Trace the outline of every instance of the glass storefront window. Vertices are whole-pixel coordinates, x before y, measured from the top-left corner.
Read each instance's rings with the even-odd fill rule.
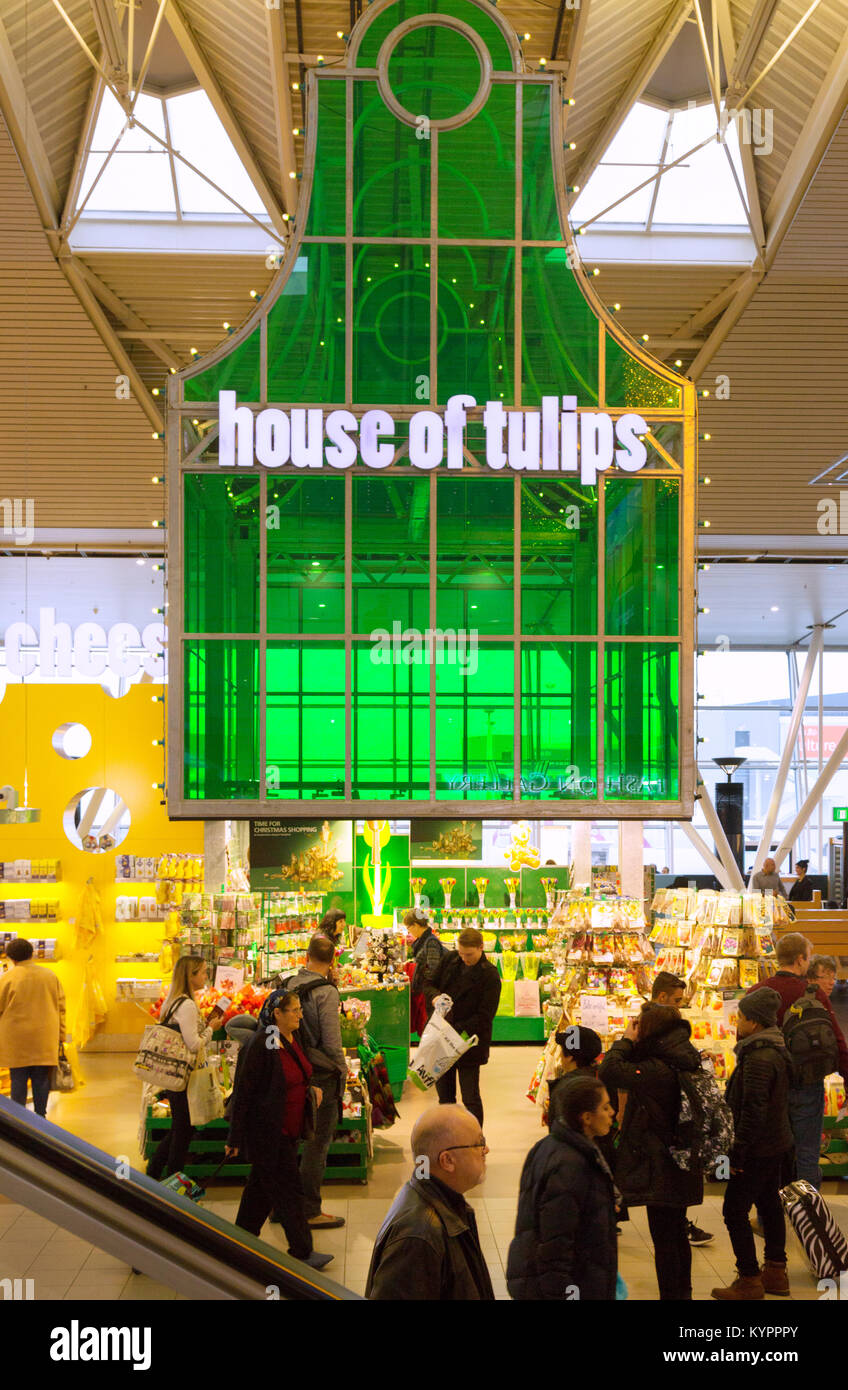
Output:
[[[430,794],[430,667],[419,661],[398,660],[396,651],[386,642],[353,644],[352,731],[352,794],[354,798],[379,800],[400,799],[427,800]]]
[[[392,634],[396,622],[405,630],[410,627],[423,630],[429,626],[429,551],[430,539],[429,478],[393,478],[353,477],[352,568],[353,631],[363,635],[382,628]]]
[[[514,654],[512,645],[484,643],[479,646],[474,669],[465,669],[457,662],[436,667],[436,797],[441,800],[468,801],[499,800],[511,797],[514,780]]]
[[[590,635],[597,631],[597,489],[580,487],[562,479],[551,480],[537,474],[534,481],[521,481],[521,600],[522,632],[527,635]]]
[[[436,623],[440,628],[463,629],[489,635],[512,634],[514,627],[513,598],[513,536],[514,490],[512,481],[460,481],[441,477],[437,482],[438,512],[437,537],[437,584]]]
[[[268,642],[266,662],[266,762],[267,795],[269,799],[310,800],[330,797],[341,800],[344,796],[346,731],[345,720],[345,644],[326,642],[304,643]]]
[[[259,663],[257,642],[210,640],[206,641],[186,641],[184,645],[184,796],[188,799],[215,801],[258,799],[260,793],[259,758]]]
[[[205,473],[189,474],[184,476],[184,627],[188,633],[258,633],[259,517],[259,476],[235,477]]]
[[[623,643],[609,642],[605,649],[605,737],[604,754],[606,799],[675,800],[679,793],[678,742],[679,714],[679,656],[677,648],[671,644]]]
[[[524,798],[547,800],[593,800],[597,794],[596,740],[596,705],[595,701],[597,652],[594,643],[524,643],[521,655],[521,793]]]
[[[607,477],[605,481],[605,534],[606,632],[619,636],[676,635],[678,631],[678,507],[679,485],[675,480]]]
[[[302,634],[344,633],[345,484],[341,478],[319,478],[280,476],[269,480],[267,517],[267,626],[270,633]]]

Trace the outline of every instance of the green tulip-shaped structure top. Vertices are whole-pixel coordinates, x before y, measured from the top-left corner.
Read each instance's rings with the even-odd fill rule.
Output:
[[[281,269],[241,331],[172,380],[169,434],[170,678],[172,690],[169,807],[177,815],[299,812],[317,797],[341,815],[470,813],[610,818],[691,814],[695,388],[631,341],[596,297],[604,279],[584,270],[569,235],[562,158],[566,115],[560,75],[526,71],[517,37],[495,6],[475,0],[375,0],[351,33],[345,64],[308,73],[305,166],[299,211]]]

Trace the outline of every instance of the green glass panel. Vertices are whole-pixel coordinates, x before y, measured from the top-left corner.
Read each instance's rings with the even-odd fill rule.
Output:
[[[268,641],[266,661],[266,772],[269,799],[304,800],[344,797],[345,773],[345,651],[343,642],[289,643]]]
[[[305,232],[308,236],[344,236],[346,229],[346,177],[345,170],[346,148],[345,134],[346,124],[346,83],[342,81],[326,81],[318,83],[317,106],[318,110],[315,161],[308,217]]]
[[[355,249],[354,278],[354,342],[353,347],[354,401],[363,403],[422,404],[420,377],[430,378],[430,255],[427,247],[377,246]]]
[[[440,14],[453,16],[470,25],[486,42],[495,70],[511,70],[512,64],[509,47],[501,30],[488,16],[466,0],[398,0],[397,4],[390,6],[373,20],[364,38],[357,57],[357,68],[375,67],[381,44],[397,26],[407,19],[424,14]]]
[[[184,398],[186,402],[217,402],[219,390],[235,390],[240,401],[258,401],[261,396],[260,330],[257,326],[248,336],[245,341],[234,347],[224,359],[194,376],[187,378],[184,383]]]
[[[679,794],[679,657],[678,648],[671,644],[607,643],[605,650],[605,797],[612,800],[676,800]]]
[[[606,629],[609,634],[628,636],[653,635],[676,635],[678,631],[678,517],[679,485],[675,480],[610,477],[605,480],[606,539]]]
[[[511,797],[514,778],[514,653],[512,645],[482,643],[476,652],[465,650],[466,663],[436,664],[436,795],[438,799],[464,801],[497,800]]]
[[[522,128],[523,144],[523,237],[530,241],[560,240],[561,236],[552,169],[550,119],[550,89],[548,85],[524,83]]]
[[[608,334],[606,338],[605,361],[606,383],[606,404],[615,407],[627,406],[644,412],[654,408],[681,409],[681,390],[642,364]]]
[[[437,483],[437,576],[436,625],[441,628],[477,631],[485,635],[511,634],[514,630],[513,581],[514,484],[512,479],[469,481],[440,478]]]
[[[521,601],[522,631],[526,634],[554,635],[593,634],[597,629],[597,489],[580,487],[560,479],[549,479],[538,473],[534,481],[521,481]]]
[[[310,243],[302,247],[294,268],[279,297],[269,311],[267,330],[268,371],[268,400],[276,402],[343,402],[345,397],[345,250],[343,246]]]
[[[430,666],[425,662],[423,650],[417,654],[421,659],[406,662],[403,650],[384,645],[353,643],[352,737],[352,794],[355,799],[429,799],[430,715]]]
[[[186,799],[219,800],[247,800],[259,798],[259,647],[257,642],[212,640],[184,642],[184,795]]]
[[[522,311],[523,315],[523,402],[525,406],[538,404],[543,395],[575,395],[579,405],[590,406],[598,402],[598,323],[567,263],[566,248],[530,248],[523,251]]]
[[[267,630],[272,633],[343,633],[345,626],[344,588],[345,510],[344,482],[341,477],[311,478],[281,476],[269,481],[267,523]]]
[[[480,402],[505,396],[511,389],[513,354],[512,308],[513,304],[514,254],[511,249],[441,248],[439,252],[439,320],[438,369],[439,397],[444,402],[454,393],[470,393]]]
[[[493,86],[483,111],[458,129],[439,132],[439,236],[450,239],[487,238],[514,238],[516,222],[515,187],[515,89],[511,86]]]
[[[353,205],[353,233],[358,236],[389,236],[430,237],[430,141],[418,138],[418,128],[401,123],[386,107],[375,82],[363,81],[354,84]]]
[[[184,581],[184,628],[187,633],[258,633],[259,529],[259,477],[237,477],[205,473],[184,475],[184,538],[185,558]]]
[[[392,633],[396,622],[402,631],[410,626],[423,631],[429,626],[429,478],[419,476],[410,478],[356,477],[352,478],[353,498],[352,540],[353,632],[368,634],[379,628]]]
[[[468,38],[455,30],[440,26],[428,26],[412,30],[399,39],[391,53],[388,66],[388,83],[395,98],[404,109],[416,116],[422,115],[432,120],[450,119],[460,114],[473,100],[480,86],[482,74],[479,56]]]
[[[588,643],[534,643],[523,645],[521,657],[522,686],[521,695],[521,796],[528,799],[553,800],[593,800],[597,794],[596,741],[596,647]]]

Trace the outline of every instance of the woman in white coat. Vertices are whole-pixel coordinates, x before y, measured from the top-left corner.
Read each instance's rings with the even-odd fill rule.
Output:
[[[207,964],[201,957],[187,956],[177,960],[169,992],[162,1006],[159,1020],[161,1024],[178,1028],[188,1050],[196,1055],[208,1042],[223,1016],[216,1006],[205,1022],[196,1001],[196,994],[207,982]],[[185,1164],[194,1131],[190,1120],[187,1090],[176,1092],[166,1091],[162,1093],[170,1104],[171,1126],[157,1146],[147,1165],[147,1175],[157,1180],[181,1170]]]

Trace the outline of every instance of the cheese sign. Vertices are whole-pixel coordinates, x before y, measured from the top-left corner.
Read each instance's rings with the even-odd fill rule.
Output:
[[[388,467],[405,454],[414,468],[428,471],[443,465],[454,471],[468,466],[465,433],[469,412],[479,408],[474,395],[451,395],[443,412],[419,409],[410,415],[408,439],[399,447],[396,438],[398,427],[392,415],[384,409],[368,409],[358,417],[352,410],[315,407],[267,407],[255,413],[247,404],[238,405],[235,391],[219,391],[219,467],[250,468],[257,462],[270,470],[288,466],[300,469],[348,469],[358,462],[377,471]],[[614,418],[606,412],[578,409],[576,396],[543,396],[540,409],[507,409],[501,401],[486,401],[482,408],[486,466],[492,470],[579,474],[581,485],[595,486],[598,474],[614,466],[630,474],[640,471],[648,461],[645,438],[650,428],[642,416],[631,411]]]

